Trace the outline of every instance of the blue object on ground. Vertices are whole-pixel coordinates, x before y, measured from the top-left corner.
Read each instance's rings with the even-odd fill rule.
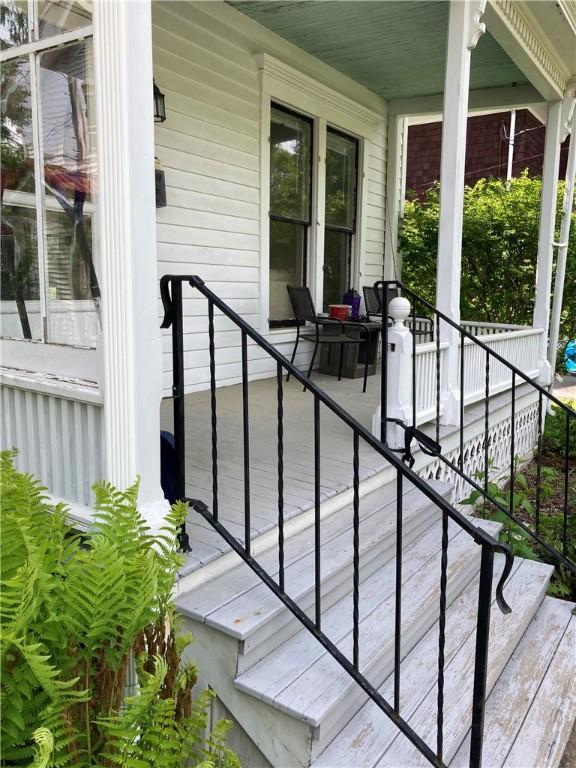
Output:
[[[564,354],[564,362],[565,372],[569,374],[576,374],[576,339],[573,339],[568,342]]]
[[[176,492],[175,488],[176,468],[177,464],[176,460],[175,443],[174,437],[169,431],[161,431],[160,436],[161,462],[161,486],[165,497],[172,505],[176,500]]]

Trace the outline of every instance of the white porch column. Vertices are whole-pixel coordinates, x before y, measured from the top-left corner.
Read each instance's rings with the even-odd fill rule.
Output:
[[[159,410],[161,395],[161,350],[158,317],[158,285],[156,251],[151,5],[149,0],[114,2],[96,0],[93,6],[95,87],[98,148],[98,185],[97,208],[98,243],[101,267],[103,339],[103,371],[105,470],[107,479],[122,489],[140,477],[140,507],[154,528],[158,525],[167,507],[160,487]]]
[[[385,218],[384,280],[390,280],[401,279],[401,255],[398,248],[398,242],[400,223],[403,214],[406,178],[406,160],[408,121],[403,115],[392,115],[388,118],[387,127],[387,172]]]
[[[563,212],[560,230],[556,269],[552,312],[550,324],[550,336],[548,346],[548,362],[553,374],[555,367],[559,336],[560,320],[562,308],[567,256],[575,189],[576,167],[576,100],[572,104],[572,116],[570,122],[570,140],[565,179],[565,188],[563,204]],[[561,140],[566,137],[560,136]]]
[[[542,190],[540,212],[536,278],[536,290],[533,323],[534,327],[543,329],[540,365],[540,380],[544,385],[551,382],[551,368],[547,359],[547,345],[549,325],[553,254],[553,247],[556,213],[558,176],[560,153],[560,131],[562,119],[562,101],[548,103],[542,182]]]
[[[458,324],[460,320],[461,251],[464,191],[464,179],[471,54],[486,27],[480,21],[487,0],[451,0],[450,6],[443,111],[440,187],[440,209],[437,266],[437,282],[436,303],[439,310]],[[456,423],[459,411],[458,356],[459,333],[441,323],[442,338],[450,343],[442,388],[442,399],[443,419],[445,423]]]

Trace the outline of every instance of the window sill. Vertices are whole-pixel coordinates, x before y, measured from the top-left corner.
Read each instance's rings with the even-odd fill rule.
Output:
[[[98,382],[99,362],[101,355],[98,349],[81,348],[21,339],[3,338],[0,342],[1,364],[8,368],[42,374],[48,374],[56,378],[83,380],[89,382]]]
[[[103,401],[99,388],[95,382],[75,378],[60,376],[48,373],[42,373],[2,366],[0,370],[0,384],[28,390],[67,399],[101,405]]]

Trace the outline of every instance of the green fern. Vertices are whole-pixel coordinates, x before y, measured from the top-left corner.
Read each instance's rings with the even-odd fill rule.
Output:
[[[95,486],[96,510],[90,534],[80,535],[70,527],[65,506],[51,504],[42,486],[30,476],[18,473],[13,466],[14,451],[0,453],[1,542],[0,577],[2,590],[0,647],[2,724],[0,761],[5,764],[35,768],[117,765],[129,768],[177,768],[190,765],[238,768],[238,758],[225,746],[230,725],[223,720],[206,736],[211,693],[203,692],[193,702],[192,691],[197,679],[196,667],[181,658],[192,637],[176,634],[177,620],[171,598],[181,559],[177,551],[177,534],[187,512],[186,504],[176,504],[170,511],[159,534],[153,537],[137,506],[138,482],[123,492],[106,483]],[[125,686],[132,659],[136,661],[137,695],[126,697]]]

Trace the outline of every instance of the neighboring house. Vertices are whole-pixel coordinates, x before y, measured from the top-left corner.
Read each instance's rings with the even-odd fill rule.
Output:
[[[176,496],[192,499],[187,529],[192,547],[180,577],[176,605],[197,638],[194,653],[206,682],[218,692],[216,707],[238,723],[233,742],[248,766],[354,766],[480,764],[483,748],[486,765],[557,765],[576,715],[575,622],[570,605],[544,597],[552,567],[508,558],[496,538],[500,524],[466,517],[454,506],[485,473],[514,468],[515,455],[531,455],[539,442],[551,375],[548,350],[557,182],[564,135],[575,125],[576,9],[573,2],[489,0],[442,2],[110,2],[42,3],[6,3],[2,21],[2,445],[19,447],[18,464],[68,503],[79,524],[90,525],[92,481],[103,478],[123,487],[140,478],[140,506],[152,529],[159,527],[167,506],[160,486],[160,427],[176,433]],[[476,111],[538,108],[547,112],[534,323],[524,328],[477,323],[459,313],[461,228],[468,107]],[[307,285],[317,309],[340,299],[343,289],[396,280],[397,233],[406,171],[406,118],[443,112],[437,312],[394,284],[384,295],[394,327],[374,325],[387,353],[368,386],[298,372],[314,362],[311,342],[301,341],[289,382],[284,377],[299,329],[285,287]],[[562,543],[548,552],[569,571],[576,569],[564,546],[572,517],[572,475],[566,462]],[[156,208],[155,159],[165,172],[167,206]],[[573,413],[563,408],[566,423],[576,430]]]
[[[539,109],[537,115],[527,108],[504,112],[492,112],[468,117],[465,174],[465,183],[471,186],[480,179],[492,176],[498,178],[516,177],[526,169],[531,176],[542,176],[545,139],[545,124],[540,118],[546,118]],[[439,115],[437,120],[431,121],[424,117],[411,120],[408,129],[408,142],[406,176],[406,189],[422,195],[440,176],[442,125]],[[559,171],[559,179],[565,179],[570,137],[566,137],[561,148]]]

